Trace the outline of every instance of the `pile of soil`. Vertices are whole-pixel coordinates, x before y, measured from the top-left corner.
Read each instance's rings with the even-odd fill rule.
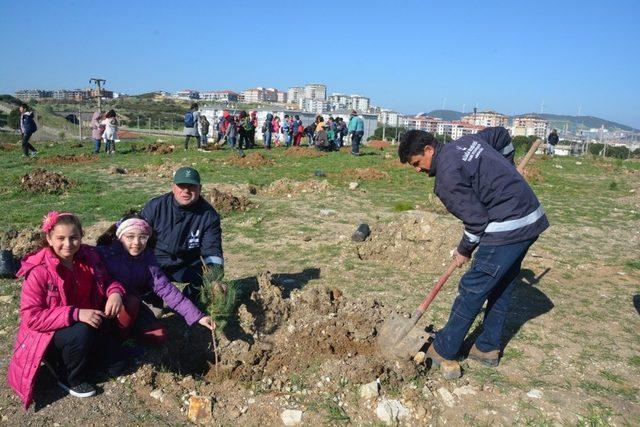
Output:
[[[118,139],[122,140],[125,139],[136,139],[139,135],[136,133],[130,131],[122,130],[118,130],[118,134],[117,132]]]
[[[390,389],[399,389],[427,368],[412,361],[386,361],[379,356],[376,347],[377,330],[391,311],[374,300],[356,300],[345,297],[340,290],[314,287],[299,290],[276,280],[267,272],[258,275],[257,282],[247,286],[242,293],[237,321],[229,323],[218,343],[220,359],[217,365],[213,363],[212,350],[207,347],[208,333],[199,329],[172,338],[172,344],[157,362],[166,368],[159,372],[143,366],[136,374],[134,389],[147,398],[152,390],[162,390],[165,408],[188,407],[188,395],[196,389],[199,396],[211,396],[214,400],[213,411],[215,422],[221,424],[279,424],[279,415],[283,408],[317,401],[329,395],[351,403],[343,409],[353,419],[364,417],[370,421],[375,421],[375,411],[354,405],[348,393],[357,392],[359,386],[379,379]],[[322,414],[314,421],[310,412],[306,421],[314,425],[322,422]],[[196,385],[191,375],[201,377],[200,385]],[[178,375],[171,373],[177,369]]]
[[[274,163],[274,161],[265,157],[262,153],[255,152],[243,157],[239,157],[235,156],[229,159],[228,162],[233,165],[241,167],[251,168],[255,168],[269,165]]]
[[[127,172],[135,176],[141,176],[155,178],[160,178],[164,179],[168,178],[172,178],[174,173],[181,165],[170,162],[165,161],[160,165],[155,165],[147,164],[142,167],[129,170]]]
[[[388,180],[391,178],[387,172],[378,170],[373,168],[355,168],[353,169],[346,169],[342,172],[342,176],[355,180]]]
[[[378,149],[382,149],[391,146],[391,143],[387,141],[379,140],[372,140],[365,144],[369,147]]]
[[[251,206],[251,202],[244,196],[237,197],[230,193],[222,192],[215,188],[213,188],[206,196],[206,198],[216,210],[221,213],[228,213],[234,211],[246,211]]]
[[[25,255],[38,249],[40,245],[42,233],[38,227],[31,227],[18,231],[13,229],[0,232],[0,250],[10,250],[16,259],[20,260]]]
[[[537,165],[529,163],[525,168],[523,174],[526,180],[530,183],[540,184],[544,182],[544,178],[541,172],[541,169]]]
[[[44,192],[51,194],[59,194],[63,192],[74,185],[73,181],[58,173],[46,171],[45,169],[39,168],[29,173],[25,174],[21,179],[21,188],[27,192],[36,193]]]
[[[146,145],[142,151],[145,152],[156,154],[168,154],[172,153],[175,149],[175,145],[164,144],[156,143],[151,143],[153,144]]]
[[[333,187],[327,180],[321,180],[321,181],[312,179],[301,182],[287,178],[282,178],[273,182],[268,186],[259,192],[274,196],[286,194],[290,194],[293,196],[301,194],[305,194],[311,192],[326,191],[332,189]]]
[[[65,164],[70,164],[85,163],[94,162],[99,159],[95,156],[84,154],[75,155],[57,155],[45,157],[41,157],[37,159],[37,164],[45,165],[50,164],[60,165]]]
[[[425,271],[438,271],[450,258],[450,251],[456,247],[463,232],[463,226],[449,216],[430,212],[416,211],[407,211],[391,222],[383,224],[379,223],[371,225],[371,233],[365,242],[354,244],[353,249],[360,260],[384,261],[397,266],[416,267]]]
[[[316,149],[309,147],[291,147],[285,151],[284,155],[288,157],[300,158],[304,157],[308,157],[312,158],[325,156],[327,154]]]
[[[20,146],[16,144],[4,143],[0,143],[0,151],[16,151],[20,149]]]

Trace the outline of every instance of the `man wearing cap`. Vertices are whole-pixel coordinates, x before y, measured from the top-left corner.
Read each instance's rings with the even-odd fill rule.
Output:
[[[353,110],[348,124],[348,130],[351,136],[351,154],[357,156],[359,155],[359,146],[364,134],[364,123],[362,119],[358,115],[356,110]]]
[[[224,274],[222,244],[222,235],[219,215],[211,205],[201,197],[201,181],[198,171],[190,167],[181,167],[174,173],[172,191],[149,201],[144,207],[141,214],[153,228],[157,236],[155,251],[156,257],[162,269],[172,281],[188,284],[183,291],[190,300],[198,305],[202,280],[203,262],[222,278]]]

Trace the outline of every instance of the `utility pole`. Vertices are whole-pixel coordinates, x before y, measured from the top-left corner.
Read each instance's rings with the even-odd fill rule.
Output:
[[[388,117],[388,115],[384,118],[383,123],[382,140],[385,141],[386,133],[386,124]]]
[[[148,133],[151,134],[151,118],[148,118]]]
[[[82,113],[78,112],[79,130],[79,140],[82,141],[82,119],[81,114]]]
[[[98,111],[102,113],[101,106],[101,94],[102,96],[101,87],[101,82],[102,84],[106,83],[106,79],[94,78],[90,78],[89,83],[95,82],[97,86],[98,96]]]

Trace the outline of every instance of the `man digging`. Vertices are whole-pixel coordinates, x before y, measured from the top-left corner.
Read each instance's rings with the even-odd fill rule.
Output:
[[[457,296],[453,304],[448,322],[437,334],[427,353],[433,364],[441,367],[445,379],[459,378],[461,373],[456,359],[461,346],[472,324],[486,302],[482,331],[471,348],[469,358],[491,367],[498,366],[502,346],[501,336],[516,279],[520,273],[521,263],[529,248],[549,225],[543,209],[531,188],[508,160],[490,146],[482,135],[467,135],[446,145],[438,142],[431,133],[412,129],[402,136],[398,152],[400,161],[435,178],[434,191],[450,213],[464,222],[464,233],[453,256],[459,268],[469,261],[473,253],[477,249],[471,266],[461,278]]]

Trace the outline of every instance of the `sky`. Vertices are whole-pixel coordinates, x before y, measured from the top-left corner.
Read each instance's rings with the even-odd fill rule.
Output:
[[[368,96],[375,105],[410,114],[442,108],[463,111],[491,109],[508,115],[535,112],[595,116],[640,128],[640,0],[440,1],[275,1],[136,1],[0,0],[0,38],[6,42],[0,65],[0,93],[12,93],[20,89],[67,89],[87,87],[90,77],[106,78],[108,90],[133,94],[162,90],[173,92],[182,89],[241,91],[255,86],[274,87],[283,90],[308,83],[325,83],[328,91]]]

